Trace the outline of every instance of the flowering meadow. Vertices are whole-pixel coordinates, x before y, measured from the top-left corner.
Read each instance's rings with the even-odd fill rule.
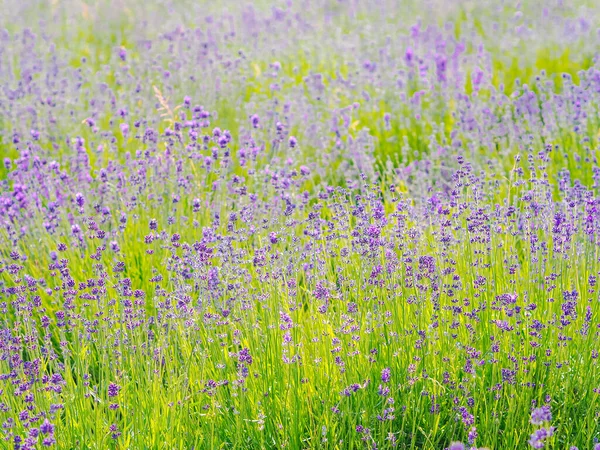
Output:
[[[600,57],[600,5],[594,0],[255,0],[160,0],[0,0],[0,449],[491,449],[600,449]]]

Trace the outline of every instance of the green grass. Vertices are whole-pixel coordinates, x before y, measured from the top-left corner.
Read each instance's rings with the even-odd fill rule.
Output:
[[[535,123],[519,115],[508,97],[522,94],[525,83],[541,98],[545,92],[534,80],[544,70],[555,94],[565,93],[564,72],[579,86],[580,72],[593,66],[592,47],[521,41],[516,51],[505,52],[484,24],[491,12],[459,8],[424,18],[425,23],[452,24],[457,38],[468,39],[470,29],[477,29],[489,52],[492,82],[475,94],[469,78],[476,63],[470,59],[461,84],[440,94],[431,88],[416,107],[409,99],[427,86],[415,79],[394,90],[383,91],[377,79],[356,89],[343,86],[336,74],[351,80],[362,61],[332,50],[335,41],[352,38],[355,25],[368,23],[381,12],[362,9],[352,18],[333,16],[337,34],[269,52],[256,51],[250,42],[218,42],[226,56],[242,49],[248,56],[235,72],[212,66],[191,80],[175,69],[170,80],[140,64],[146,57],[138,41],[157,36],[160,31],[135,25],[136,9],[119,12],[82,2],[73,13],[52,2],[39,11],[39,15],[59,13],[52,27],[58,54],[68,55],[69,68],[83,71],[83,88],[57,111],[58,124],[42,127],[58,144],[41,141],[39,154],[74,174],[73,149],[63,138],[84,137],[93,187],[100,186],[99,170],[113,161],[126,167],[123,184],[113,174],[101,198],[112,210],[104,222],[88,203],[85,215],[75,211],[72,188],[60,191],[69,199],[59,213],[56,233],[46,232],[44,210],[64,185],[57,175],[31,180],[30,190],[49,193],[36,212],[4,220],[0,230],[1,288],[20,284],[26,274],[47,285],[19,293],[27,300],[38,294],[42,304],[30,313],[20,310],[15,296],[2,295],[2,329],[27,341],[17,352],[24,361],[39,360],[41,374],[61,373],[65,381],[60,394],[36,385],[35,407],[44,412],[60,400],[65,406],[54,418],[58,448],[128,449],[365,448],[375,440],[380,448],[391,448],[390,432],[404,449],[441,449],[454,440],[466,441],[469,428],[461,423],[458,410],[472,397],[478,445],[496,449],[524,448],[534,428],[530,423],[530,405],[550,394],[556,434],[548,448],[589,448],[598,436],[597,360],[591,356],[599,341],[595,328],[586,334],[573,331],[564,342],[561,327],[547,325],[539,338],[532,335],[534,319],[545,323],[560,316],[563,291],[576,289],[581,293],[579,313],[571,328],[581,329],[586,305],[593,306],[592,324],[598,323],[597,293],[588,291],[589,276],[600,272],[598,246],[581,231],[585,218],[581,207],[573,220],[579,227],[562,254],[545,218],[529,214],[531,204],[521,199],[547,176],[549,184],[536,193],[539,204],[552,199],[569,212],[556,180],[563,169],[590,189],[597,163],[600,125],[595,106],[578,134],[563,121],[543,136]],[[155,110],[157,85],[173,109],[188,95],[215,115],[211,126],[232,130],[234,156],[244,145],[250,113],[260,112],[264,127],[251,133],[256,145],[265,147],[255,163],[242,166],[236,158],[226,170],[207,173],[200,160],[190,160],[183,145],[148,144],[121,136],[114,109],[107,103],[96,121],[101,130],[113,130],[115,144],[83,124],[97,85],[103,81],[130,110],[129,122],[145,116],[160,133],[172,125]],[[273,121],[286,118],[290,134],[299,138],[293,166],[310,165],[313,173],[293,188],[297,209],[289,218],[261,207],[284,191],[273,182],[264,182],[266,167],[283,172],[281,161],[292,154],[285,143],[274,147]],[[395,244],[373,253],[351,233],[366,225],[350,211],[362,200],[369,211],[380,200],[389,218],[397,208],[396,195],[407,207],[393,217],[383,234]],[[449,225],[443,228],[421,204],[452,184],[448,175],[457,165],[453,141],[459,141],[477,179],[455,189],[456,205],[447,207]],[[186,267],[186,247],[169,242],[174,232],[189,246],[201,240],[209,228],[221,238],[208,245],[221,246],[231,212],[241,215],[246,207],[254,216],[249,222],[239,218],[234,229],[244,229],[204,265]],[[478,111],[491,103],[496,117],[509,117],[533,135],[533,139],[468,130],[457,116],[468,102]],[[0,413],[3,422],[24,408],[22,397],[15,394],[20,383],[32,377],[5,358],[0,359],[0,373],[17,372],[0,386],[10,411]],[[489,239],[468,229],[479,206],[491,217],[495,207],[514,206],[521,222],[488,217],[482,222],[495,228]],[[355,155],[363,157],[374,187],[334,194],[331,202],[314,197],[327,186],[344,187],[363,170]],[[0,155],[15,160],[20,154],[8,139],[17,125],[13,108],[0,118]],[[71,276],[77,285],[92,278],[106,282],[92,300],[73,299],[62,288]],[[232,284],[231,294],[211,300],[199,286],[210,267],[218,267],[222,285]],[[538,308],[515,317],[497,308],[496,297],[507,292],[517,294],[521,306],[536,301]],[[141,175],[125,155],[147,150],[162,160]],[[67,243],[68,276],[48,267],[58,242]],[[244,177],[249,192],[257,192],[258,206],[227,189],[232,176]],[[321,314],[313,293],[317,281],[325,281],[333,296],[327,313]],[[126,306],[122,279],[145,292],[143,303]],[[167,41],[155,44],[161,71],[176,59]],[[128,97],[125,68],[129,63],[129,73],[146,81],[137,97]],[[242,377],[235,353],[248,347],[253,359],[247,378]],[[436,257],[435,279],[418,270],[418,256]],[[279,313],[290,313],[292,344],[284,345]],[[270,63],[281,61],[280,91],[271,91]],[[391,367],[390,395],[377,393],[383,367]],[[388,397],[394,397],[395,420],[377,421]],[[8,273],[13,249],[26,257],[18,274]],[[116,240],[121,252],[105,250],[97,261],[90,258],[99,246]],[[335,224],[335,232],[306,219],[310,211]],[[164,236],[144,244],[153,217]],[[176,164],[181,158],[190,186],[179,188]],[[518,383],[503,382],[502,370],[519,366]],[[97,240],[86,225],[93,217],[108,236]],[[306,78],[321,73],[324,91],[318,96]],[[542,165],[536,156],[547,144],[559,146]],[[67,310],[73,326],[57,327],[56,312]],[[1,166],[0,179],[9,186],[21,182]],[[370,273],[382,265],[384,285],[370,283]],[[114,54],[119,45],[128,48],[128,63],[118,62]],[[270,258],[267,269],[253,263],[260,250]],[[507,101],[501,106],[491,101],[503,85]],[[122,386],[117,398],[107,398],[111,381]],[[531,252],[530,239],[535,236],[548,247]],[[349,397],[339,394],[354,382],[363,386]],[[73,219],[82,227],[81,241],[69,230]],[[494,321],[501,318],[516,330],[503,332]],[[356,425],[372,428],[370,437],[357,434]],[[39,321],[46,314],[53,321],[48,332]],[[278,232],[280,243],[270,246],[269,232]],[[24,435],[27,427],[18,421],[12,432]],[[357,314],[347,314],[348,301],[359,305]],[[375,31],[361,28],[362,45]],[[202,200],[201,212],[193,212],[192,198]],[[121,436],[113,440],[110,425],[117,423]],[[384,45],[386,37],[377,35],[372,49]],[[118,260],[126,262],[123,273],[113,270]],[[117,223],[121,211],[127,215],[127,226]],[[182,275],[186,269],[198,277],[191,282]],[[209,380],[228,382],[207,390]],[[289,100],[296,100],[291,113],[284,111]],[[305,190],[312,196],[304,205],[300,199]],[[182,14],[191,29],[195,19]],[[418,281],[406,269],[414,266]],[[9,33],[19,27],[6,22]],[[300,357],[288,365],[283,358]],[[478,51],[469,41],[468,52]]]

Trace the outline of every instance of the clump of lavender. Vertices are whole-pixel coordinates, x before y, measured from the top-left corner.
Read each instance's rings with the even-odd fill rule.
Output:
[[[530,422],[535,425],[541,425],[547,422],[552,422],[552,416],[550,407],[547,405],[543,406],[532,410]]]
[[[466,447],[465,446],[462,442],[454,441],[456,442],[452,442],[448,447],[448,450],[465,450]]]
[[[549,425],[552,420],[552,416],[550,408],[547,404],[541,407],[532,410],[530,422],[535,425],[545,425],[534,431],[528,442],[533,448],[540,449],[545,447],[547,440],[553,436],[555,431],[554,427]]]

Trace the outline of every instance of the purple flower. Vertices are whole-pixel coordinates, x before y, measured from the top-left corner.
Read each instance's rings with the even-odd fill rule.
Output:
[[[118,396],[121,389],[122,388],[118,385],[114,383],[110,383],[108,387],[108,395],[110,398]]]
[[[80,192],[76,194],[75,199],[76,203],[79,207],[83,207],[85,203],[85,199],[82,193],[81,194]]]
[[[118,439],[120,437],[121,433],[119,430],[117,425],[115,424],[111,424],[109,428],[109,429],[111,433],[111,438],[114,440]]]
[[[552,416],[551,411],[549,406],[545,405],[541,407],[534,409],[531,414],[531,418],[530,422],[535,425],[540,425],[545,422],[549,422],[552,420]]]
[[[54,425],[47,420],[46,418],[40,427],[40,432],[47,435],[48,434],[52,435],[54,432]]]
[[[448,450],[465,450],[465,447],[463,443],[461,442],[453,442],[449,445]]]
[[[289,147],[291,148],[295,148],[297,146],[298,142],[297,140],[294,136],[290,136],[289,139]]]
[[[472,427],[468,433],[468,444],[472,446],[475,442],[478,436],[477,429],[474,427]]]
[[[218,269],[215,267],[211,267],[208,272],[207,276],[208,280],[208,286],[209,290],[214,292],[218,289],[220,282]]]
[[[381,379],[383,383],[389,383],[391,379],[391,369],[389,368],[384,368],[381,373]]]
[[[382,396],[386,396],[389,395],[390,391],[389,387],[380,385],[378,387],[378,395]]]
[[[329,290],[328,290],[323,282],[319,281],[316,285],[313,294],[317,300],[326,300],[328,299],[330,295]]]
[[[238,359],[239,361],[248,365],[252,365],[253,359],[249,352],[249,348],[243,348],[238,354]]]
[[[530,438],[528,442],[532,447],[536,449],[542,449],[545,445],[545,441],[554,434],[554,430],[553,426],[548,428],[541,428],[533,433]]]
[[[229,142],[229,139],[224,135],[223,135],[218,138],[218,143],[221,149],[226,148]]]
[[[42,445],[46,447],[50,447],[54,445],[56,442],[53,436],[49,436],[45,438],[44,438],[42,442]]]
[[[292,336],[289,330],[284,334],[283,338],[283,342],[284,344],[288,344],[292,342]]]

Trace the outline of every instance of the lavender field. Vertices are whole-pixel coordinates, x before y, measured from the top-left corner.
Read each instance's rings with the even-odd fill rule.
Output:
[[[594,0],[221,0],[84,0],[0,0],[0,449],[490,449],[600,449],[600,5]]]

